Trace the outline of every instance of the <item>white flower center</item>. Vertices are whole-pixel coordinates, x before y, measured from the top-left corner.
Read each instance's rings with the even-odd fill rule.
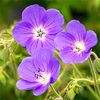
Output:
[[[72,50],[79,52],[77,53],[81,53],[84,49],[85,50],[84,42],[82,42],[84,41],[78,42],[79,41],[75,42],[75,47],[71,49],[74,49]]]
[[[49,82],[50,78],[50,74],[47,74],[43,72],[42,74],[41,72],[41,76],[38,80],[39,83],[40,81],[40,83],[45,85],[46,84]]]
[[[45,38],[45,34],[46,36],[47,31],[46,31],[40,26],[39,28],[35,28],[33,31],[35,39],[37,39],[44,40]]]
[[[44,85],[48,83],[50,79],[50,74],[46,74],[44,71],[39,68],[38,67],[38,72],[36,73],[34,72],[35,77],[39,83],[44,84]]]

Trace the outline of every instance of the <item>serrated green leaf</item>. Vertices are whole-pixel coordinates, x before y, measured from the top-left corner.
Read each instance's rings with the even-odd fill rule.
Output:
[[[3,61],[6,62],[7,62],[7,61],[9,57],[9,53],[10,53],[8,49],[3,49],[1,55]]]

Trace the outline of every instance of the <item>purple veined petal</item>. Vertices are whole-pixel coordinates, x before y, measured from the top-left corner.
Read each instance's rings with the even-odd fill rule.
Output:
[[[41,71],[47,72],[48,68],[49,61],[53,56],[54,58],[54,54],[52,50],[44,48],[39,49],[37,52],[36,52],[34,56],[35,58],[34,59],[34,63],[36,67],[36,68],[40,68]]]
[[[34,61],[32,57],[26,57],[26,59],[25,57],[19,66],[18,69],[18,74],[22,79],[32,82],[36,82],[37,81],[34,73],[36,73],[38,70],[34,64]]]
[[[53,50],[55,50],[56,49],[54,43],[54,39],[56,35],[52,34],[51,36],[51,34],[47,34],[46,36],[45,34],[45,40],[43,42],[43,47],[46,48]]]
[[[48,73],[50,73],[51,74],[50,83],[54,83],[57,79],[59,74],[60,69],[60,65],[59,61],[55,58],[54,57],[50,59],[48,67],[50,67],[48,69]]]
[[[81,41],[84,40],[86,34],[86,30],[83,24],[82,24],[77,20],[73,20],[69,22],[66,26],[66,31],[71,34],[73,35],[73,38],[74,36],[77,41]]]
[[[25,21],[29,22],[30,23],[35,27],[39,27],[41,24],[41,22],[42,18],[46,11],[44,8],[36,4],[34,5],[33,5],[26,7],[24,11],[22,13],[22,20]]]
[[[73,62],[76,63],[82,63],[86,60],[87,60],[90,55],[91,51],[90,53],[90,50],[86,51],[87,52],[84,51],[80,53],[75,55],[74,58]]]
[[[85,42],[85,46],[87,50],[88,50],[97,44],[97,37],[95,32],[91,30],[88,30],[86,35]]]
[[[48,34],[53,34],[57,33],[62,30],[63,25],[64,23],[64,19],[60,12],[58,10],[52,9],[48,9],[44,15],[42,21],[43,28],[48,31]]]
[[[33,34],[32,29],[34,29],[34,28],[30,23],[23,21],[19,22],[18,22],[14,28],[13,31],[13,37],[20,45],[25,46],[26,46],[27,39],[28,40],[31,36],[32,38],[34,33]]]
[[[76,41],[74,37],[70,34],[66,32],[59,32],[56,36],[55,40],[54,40],[56,48],[59,50],[60,50],[68,46],[72,47],[73,46],[75,45],[75,41]]]
[[[42,49],[42,41],[38,39],[35,39],[31,37],[32,38],[29,38],[26,44],[26,46],[27,50],[30,55],[34,55],[36,51],[40,49],[41,47]]]
[[[50,83],[45,84],[47,85],[43,85],[37,88],[33,91],[33,94],[36,96],[43,94],[47,89]]]
[[[28,90],[40,87],[42,84],[39,83],[29,82],[22,79],[20,80],[16,83],[17,88],[21,90]]]
[[[62,60],[63,62],[67,64],[71,64],[72,63],[74,58],[77,53],[77,52],[71,49],[71,47],[67,47],[61,50],[60,51],[59,56]]]

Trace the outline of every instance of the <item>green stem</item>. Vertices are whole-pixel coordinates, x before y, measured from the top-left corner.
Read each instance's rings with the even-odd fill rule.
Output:
[[[93,83],[93,81],[88,79],[82,78],[78,78],[80,79],[75,79],[76,82],[80,82],[80,81],[84,82],[84,81],[89,83]]]
[[[78,69],[73,62],[72,64],[71,62],[71,66],[72,65],[74,69],[77,73],[79,76],[80,77],[82,78],[83,77],[79,70]]]
[[[84,82],[92,83],[94,82],[88,79],[82,78],[77,78],[79,79],[74,79],[70,81],[61,93],[61,94],[65,93],[66,90],[68,90],[70,85],[77,82],[83,81]]]
[[[62,72],[59,76],[57,80],[61,80],[62,77],[66,71],[67,67],[65,65],[64,68]]]
[[[96,98],[99,100],[100,100],[99,97],[92,88],[88,85],[86,86],[87,88],[94,96]],[[71,62],[71,66],[72,65],[74,69],[81,78],[83,77],[79,70],[78,69],[73,62],[72,64]]]
[[[100,95],[100,93],[99,88],[97,83],[96,72],[95,74],[95,69],[92,62],[90,56],[88,60],[90,66],[91,72],[94,79],[94,86],[96,91],[98,95],[99,97]],[[100,100],[100,98],[98,99]]]
[[[74,81],[75,80],[71,80],[64,89],[61,93],[62,96],[66,94],[66,89],[67,91],[69,87]]]
[[[59,52],[56,50],[54,50],[54,54],[55,52],[59,57]]]
[[[94,53],[96,52],[91,51],[91,54],[96,58],[94,59],[98,59],[98,56]]]
[[[62,98],[56,91],[52,85],[51,83],[50,86],[53,91],[54,91],[55,95],[63,100]]]

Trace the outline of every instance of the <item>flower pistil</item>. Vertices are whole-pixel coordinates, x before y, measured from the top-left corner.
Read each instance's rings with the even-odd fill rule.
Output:
[[[84,49],[85,50],[84,42],[83,41],[79,42],[78,41],[75,43],[75,47],[72,48],[73,50],[79,52],[77,53],[81,53]]]
[[[37,31],[37,37],[43,38],[42,37],[42,35],[46,33],[45,32],[44,33],[41,29]]]
[[[35,76],[37,79],[37,81],[45,85],[46,84],[48,83],[50,78],[50,74],[47,74],[39,68],[38,73],[35,73],[34,71]]]

